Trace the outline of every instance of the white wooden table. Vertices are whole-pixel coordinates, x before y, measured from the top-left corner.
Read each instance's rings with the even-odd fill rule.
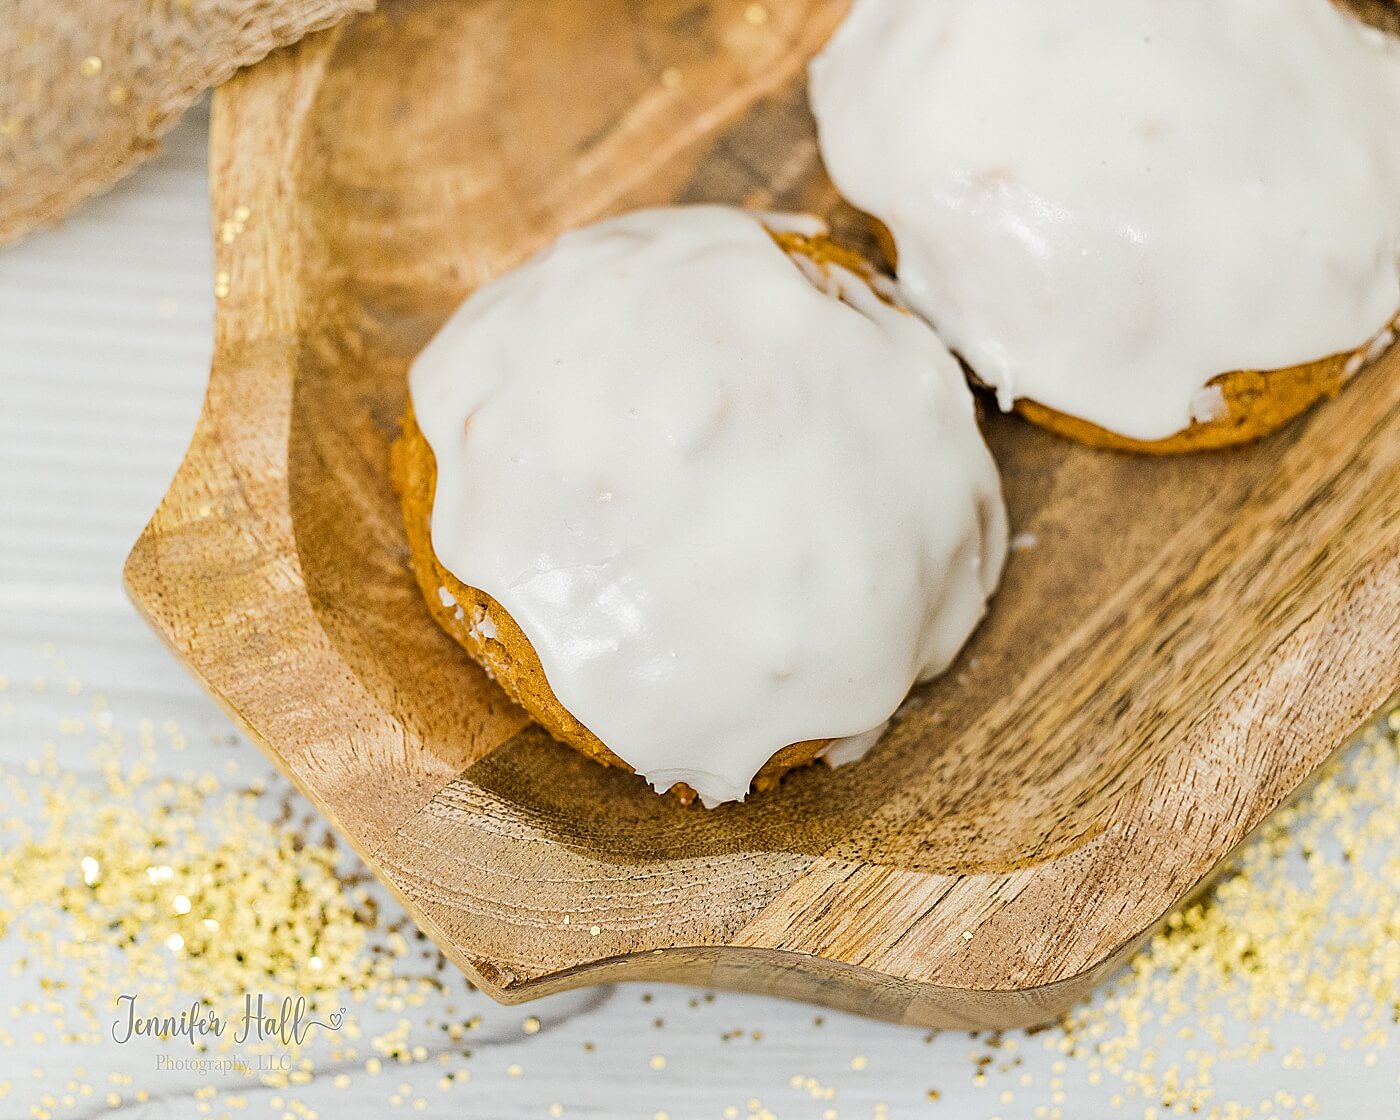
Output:
[[[1062,1031],[997,1039],[894,1027],[771,1000],[664,988],[604,988],[515,1009],[496,1007],[448,972],[444,990],[416,1007],[353,1010],[362,1037],[311,1039],[309,1076],[284,1087],[235,1074],[159,1067],[174,1045],[159,1041],[61,1040],[85,1002],[102,1022],[117,1021],[116,991],[46,990],[0,879],[0,978],[0,1117],[383,1116],[394,1113],[491,1118],[567,1116],[642,1118],[945,1116],[962,1119],[1175,1115],[1156,1089],[1143,1094],[1131,1071],[1145,1064],[1158,1073],[1202,1045],[1139,999],[1100,1010],[1101,1040],[1117,1040],[1146,1007],[1152,1017],[1123,1062],[1064,1056]],[[44,749],[82,782],[97,781],[88,754],[97,732],[154,739],[158,770],[185,782],[207,771],[269,782],[267,813],[275,814],[285,787],[137,618],[119,585],[122,560],[176,467],[199,408],[210,353],[213,289],[204,159],[207,116],[197,109],[171,138],[161,159],[60,227],[0,254],[0,761],[12,791],[5,814],[42,826],[44,807],[16,803],[13,792],[31,787]],[[1220,1062],[1202,1114],[1400,1120],[1400,1030],[1392,1022],[1371,1036],[1357,1023],[1324,1031],[1314,1018],[1267,1013],[1230,1029],[1267,1032],[1269,1048],[1252,1060]],[[399,1028],[424,1057],[370,1072],[371,1035]],[[1381,969],[1400,950],[1399,897],[1392,939],[1369,947]],[[480,1018],[460,1041],[442,1030],[443,1021]],[[1281,959],[1264,962],[1267,986],[1296,965]],[[14,827],[0,833],[6,859],[20,854]],[[381,892],[386,924],[397,909]]]

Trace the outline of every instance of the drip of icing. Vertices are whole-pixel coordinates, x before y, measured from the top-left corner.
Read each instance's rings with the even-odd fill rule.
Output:
[[[567,235],[524,266],[472,295],[416,361],[409,379],[415,414],[438,462],[431,537],[437,557],[457,578],[495,598],[529,637],[558,701],[658,790],[685,781],[710,804],[743,799],[762,765],[786,744],[863,734],[884,724],[916,681],[943,672],[974,629],[1000,576],[1008,536],[998,477],[979,431],[961,368],[922,320],[886,303],[861,279],[836,269],[839,299],[816,288],[760,224],[778,221],[717,206],[638,212]]]
[[[1009,407],[1024,397],[1140,441],[1171,437],[1199,417],[1198,390],[1222,372],[1283,369],[1365,346],[1400,308],[1400,143],[1400,45],[1346,15],[1329,0],[860,0],[811,70],[811,94],[826,164],[843,195],[887,224],[898,244],[901,292]]]
[[[822,752],[820,757],[832,770],[862,761],[877,745],[889,727],[889,720],[880,726],[861,735],[853,736],[833,741]]]

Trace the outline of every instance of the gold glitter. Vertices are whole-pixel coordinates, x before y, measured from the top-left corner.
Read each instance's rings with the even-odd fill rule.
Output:
[[[1320,1114],[1316,1096],[1284,1091],[1242,1102],[1223,1100],[1219,1067],[1230,1061],[1305,1072],[1323,1066],[1326,1055],[1276,1042],[1270,1022],[1302,1016],[1332,1033],[1331,1045],[1350,1053],[1350,1068],[1391,1071],[1400,971],[1393,900],[1400,895],[1399,748],[1392,735],[1371,734],[1343,765],[1327,769],[1311,796],[1267,825],[1210,896],[1179,911],[1103,997],[1039,1037],[1055,1059],[1042,1104],[1019,1104],[1015,1115],[1064,1120],[1067,1080],[1115,1087],[1112,1108],[1160,1120],[1183,1114],[1223,1120]],[[95,1007],[114,983],[92,954],[178,976],[184,989],[192,976],[210,978],[214,992],[278,984],[223,952],[231,940],[275,946],[273,972],[303,990],[318,960],[329,973],[349,969],[348,987],[394,1010],[418,1006],[411,989],[377,987],[376,976],[389,976],[390,959],[418,959],[419,947],[397,932],[374,967],[356,972],[356,953],[333,946],[347,928],[363,943],[362,892],[341,882],[333,855],[300,832],[275,826],[252,791],[226,795],[211,774],[154,778],[147,759],[136,767],[100,769],[107,788],[88,789],[60,767],[71,742],[61,736],[0,776],[0,926],[25,943],[16,976],[71,952]],[[406,1062],[450,1058],[413,1044],[408,1018],[374,1041],[376,1052],[394,1069]],[[976,1041],[977,1084],[1011,1072],[1018,1039],[995,1034]],[[36,1069],[35,1089],[50,1088],[37,1112],[53,1114],[93,1090]],[[24,1013],[61,1015],[67,1006],[43,976]],[[452,1008],[436,1022],[450,1038],[480,1025],[480,1018]],[[821,1102],[836,1094],[812,1077],[794,1073],[787,1084]],[[23,794],[44,805],[41,825],[27,827],[11,803]],[[84,701],[87,720],[70,721],[80,733],[109,734],[112,724]],[[261,1080],[279,1088],[310,1081],[309,1066]],[[180,729],[168,720],[163,737],[144,727],[141,741],[174,745]],[[68,1033],[57,1021],[46,1031],[22,1030],[56,1047]],[[293,1098],[282,1102],[293,1120],[311,1120],[315,1112]],[[396,1096],[402,1107],[427,1108],[406,1083]],[[146,1095],[111,1077],[125,1103]],[[1178,1037],[1196,1046],[1178,1061],[1169,1041]],[[362,1061],[349,1046],[334,1055],[338,1064]],[[440,1088],[470,1079],[464,1069],[438,1081]],[[212,1112],[245,1107],[222,1095]],[[119,952],[105,922],[117,919]],[[205,973],[201,950],[220,959]],[[751,1117],[772,1117],[754,1098]],[[172,954],[166,939],[179,936],[182,948]],[[993,1082],[1004,1107],[1013,1096]],[[61,924],[38,927],[51,912]],[[284,937],[282,922],[304,934]],[[299,885],[281,892],[284,874]],[[237,908],[264,911],[244,920]],[[380,1056],[364,1064],[378,1074]],[[326,906],[344,906],[331,921]],[[0,1044],[15,1045],[1,1028]],[[868,1067],[862,1054],[850,1068]]]
[[[80,74],[85,77],[93,77],[101,73],[103,65],[102,59],[95,55],[84,58],[80,64],[79,69]]]
[[[665,1057],[661,1055],[654,1055],[650,1060],[650,1067],[654,1070],[660,1071],[665,1069],[667,1063]]]
[[[851,1061],[851,1068],[858,1071],[866,1068],[868,1064],[868,1059],[863,1055],[856,1055]]]
[[[1198,1114],[1217,1120],[1235,1120],[1257,1111],[1271,1114],[1279,1101],[1251,1103],[1217,1097],[1222,1064],[1254,1064],[1277,1049],[1270,1023],[1303,1017],[1330,1031],[1352,1022],[1383,1046],[1388,1025],[1400,1020],[1400,951],[1396,951],[1394,899],[1400,895],[1400,814],[1400,744],[1389,727],[1393,714],[1326,770],[1304,798],[1274,815],[1239,855],[1209,897],[1174,914],[1101,1000],[1073,1011],[1046,1044],[1076,1058],[1094,1062],[1093,1073],[1121,1080],[1128,1096],[1140,1095],[1157,1114]],[[1186,1061],[1161,1067],[1148,1022],[1165,1034],[1186,1026],[1210,1043],[1187,1051]],[[1285,1069],[1306,1065],[1297,1049],[1277,1060]],[[1053,1104],[1064,1103],[1063,1081],[1051,1081]],[[1337,1044],[1341,1050],[1356,1048],[1356,1037],[1346,1034]],[[1121,1107],[1125,1093],[1113,1094],[1114,1107]],[[1318,1052],[1311,1063],[1321,1067],[1326,1056]]]
[[[526,1035],[533,1035],[539,1032],[541,1028],[541,1022],[537,1017],[531,1016],[523,1020],[521,1028]]]
[[[62,770],[52,743],[41,746],[40,780],[31,784],[12,776],[0,781],[0,816],[7,841],[0,845],[0,933],[27,950],[15,964],[15,973],[34,972],[42,992],[72,991],[75,1003],[46,997],[42,1010],[55,1018],[46,1045],[99,1043],[109,1032],[112,992],[139,988],[144,1008],[168,1015],[178,994],[196,991],[211,1003],[273,988],[306,996],[314,1014],[326,994],[385,992],[411,996],[414,989],[363,951],[378,909],[363,909],[369,898],[342,882],[336,846],[271,822],[250,789],[226,794],[215,776],[184,771],[179,778],[155,776],[155,729],[143,723],[137,760],[123,757],[119,732],[99,695],[90,700],[98,742],[81,768]],[[304,1059],[294,1069],[261,1077],[264,1084],[309,1084],[313,1067]],[[32,802],[43,804],[43,816],[32,825],[18,809]],[[216,1090],[203,1086],[195,1095],[205,1113]],[[74,1102],[93,1091],[74,1081],[67,1088]],[[296,1105],[297,1120],[313,1120],[315,1111]],[[322,971],[300,965],[312,956],[324,962]],[[83,1016],[80,1023],[64,1022],[72,1006]],[[131,1078],[113,1074],[113,1092]],[[345,1036],[355,1038],[357,1029],[349,1019]]]
[[[232,244],[245,230],[246,224],[252,214],[248,206],[239,206],[233,211],[231,216],[220,223],[219,232],[219,240],[224,244]]]

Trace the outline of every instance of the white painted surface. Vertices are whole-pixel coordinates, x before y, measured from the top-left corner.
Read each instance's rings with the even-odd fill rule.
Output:
[[[174,775],[236,763],[246,777],[270,770],[135,616],[120,587],[120,563],[171,477],[196,418],[207,370],[213,302],[204,163],[206,118],[198,111],[173,135],[163,158],[65,224],[0,254],[0,675],[0,764],[11,775],[53,739],[67,764],[83,766],[83,738],[55,729],[76,702],[62,682],[105,694],[119,728],[134,729],[141,719],[177,720],[189,742],[183,753],[162,752],[160,768]],[[982,1043],[952,1032],[937,1036],[760,998],[631,987],[574,994],[527,1008],[502,1009],[453,981],[444,995],[419,1008],[364,1015],[365,1037],[405,1016],[430,1060],[391,1068],[375,1078],[362,1069],[370,1047],[337,1063],[326,1047],[312,1046],[318,1069],[309,1084],[279,1090],[228,1076],[156,1070],[161,1046],[69,1045],[33,1034],[50,1022],[21,1008],[38,994],[32,970],[10,971],[27,950],[14,936],[0,938],[0,1087],[0,1118],[42,1116],[44,1095],[54,1095],[54,1117],[186,1118],[201,1115],[300,1116],[301,1105],[338,1120],[404,1114],[496,1120],[549,1116],[552,1103],[569,1116],[697,1120],[769,1109],[782,1118],[949,1116],[960,1120],[1143,1117],[1148,1103],[1130,1094],[1119,1108],[1109,1102],[1125,1085],[1110,1076],[1093,1085],[1086,1064],[1072,1060],[1057,1073],[1056,1032],[1016,1040],[1022,1065],[1000,1073],[1000,1050],[979,1087],[971,1054],[988,1052]],[[1216,1071],[1217,1099],[1246,1101],[1254,1116],[1291,1114],[1259,1105],[1280,1088],[1318,1096],[1317,1115],[1355,1120],[1400,1119],[1400,1065],[1394,1040],[1366,1066],[1352,1028],[1326,1032],[1302,1019],[1271,1024],[1277,1048],[1251,1065],[1225,1064]],[[436,1025],[449,1004],[483,1022],[463,1043],[451,1043]],[[1280,1059],[1295,1044],[1327,1056],[1324,1065],[1289,1071]],[[117,1110],[103,1104],[113,1072],[134,1078]],[[445,1069],[470,1069],[471,1081],[443,1092],[438,1083]],[[835,1091],[830,1099],[814,1100],[806,1076]],[[543,1021],[538,1034],[520,1029],[530,1013]],[[31,686],[35,675],[51,683],[42,693]],[[1162,1063],[1183,1043],[1165,1042]],[[131,1100],[138,1087],[151,1095],[143,1104]]]

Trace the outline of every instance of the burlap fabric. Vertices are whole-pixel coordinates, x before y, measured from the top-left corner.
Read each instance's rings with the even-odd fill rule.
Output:
[[[235,70],[336,21],[349,12],[371,8],[375,0],[0,0],[0,245],[62,216],[84,199],[108,187],[156,150],[160,139],[201,91],[227,79]]]

